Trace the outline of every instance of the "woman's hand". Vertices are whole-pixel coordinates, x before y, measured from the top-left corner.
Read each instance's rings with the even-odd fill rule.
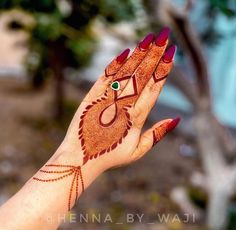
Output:
[[[33,179],[44,182],[52,182],[63,179],[69,176],[73,178],[70,190],[68,205],[68,209],[70,209],[74,190],[79,191],[79,180],[83,191],[100,173],[110,168],[130,163],[140,158],[150,150],[152,146],[159,141],[178,124],[180,118],[162,120],[141,135],[141,131],[145,121],[156,101],[172,67],[174,54],[176,50],[176,46],[171,46],[166,50],[168,42],[169,29],[165,27],[155,39],[153,34],[147,35],[143,41],[141,41],[128,59],[129,49],[127,49],[111,62],[106,68],[103,75],[98,79],[81,104],[76,113],[71,123],[64,141],[61,148],[59,148],[59,156],[41,170],[41,174],[47,174],[34,177]],[[47,177],[52,173],[56,174],[61,173],[59,177]]]
[[[32,179],[43,182],[53,182],[64,179],[68,177],[72,178],[68,202],[68,209],[71,208],[73,193],[76,193],[75,200],[77,200],[80,182],[82,191],[102,172],[112,167],[128,164],[140,158],[150,150],[152,146],[159,141],[178,124],[180,118],[162,120],[141,135],[141,131],[145,121],[156,101],[172,67],[174,54],[176,50],[176,46],[171,46],[166,50],[168,42],[169,29],[165,27],[155,39],[153,34],[149,34],[143,41],[141,41],[128,59],[129,49],[127,49],[111,62],[106,68],[103,75],[98,79],[81,104],[76,113],[71,123],[66,136],[56,155],[44,168],[40,170],[41,175],[35,177]]]
[[[106,68],[104,73],[97,81],[79,107],[73,119],[63,142],[51,159],[25,184],[23,188],[2,206],[0,210],[0,223],[7,217],[14,216],[14,222],[5,223],[4,229],[55,229],[62,221],[61,216],[65,215],[67,211],[71,209],[79,196],[98,175],[109,168],[131,163],[140,158],[178,124],[179,119],[167,119],[159,122],[141,135],[141,130],[148,115],[156,101],[171,69],[176,48],[172,46],[167,49],[169,29],[164,28],[156,39],[151,33],[138,45],[128,59],[129,49],[126,50],[111,62]]]
[[[165,27],[155,39],[153,34],[149,34],[135,49],[128,59],[129,49],[127,49],[111,62],[106,68],[103,75],[97,81],[83,101],[77,111],[68,131],[65,141],[74,146],[74,151],[77,157],[81,159],[80,166],[84,165],[89,161],[95,165],[99,164],[104,170],[113,167],[133,162],[141,157],[169,131],[177,125],[179,119],[167,119],[157,123],[150,129],[141,135],[141,130],[147,117],[155,103],[165,82],[173,63],[173,58],[175,53],[176,47],[172,46],[166,49],[168,43],[169,29]]]

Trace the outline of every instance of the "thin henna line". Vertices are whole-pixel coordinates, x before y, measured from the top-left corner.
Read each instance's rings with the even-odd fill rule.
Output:
[[[76,171],[72,181],[69,194],[68,205],[68,210],[70,210],[71,200],[73,189],[76,176],[76,172],[77,173]]]
[[[79,166],[79,174],[81,182],[82,188],[82,192],[84,192],[84,183],[82,175],[81,168]]]
[[[38,181],[45,182],[51,182],[60,180],[73,174],[75,172],[74,171],[70,172],[70,173],[57,178],[47,179],[42,179],[35,177],[33,177],[33,179]]]
[[[58,165],[52,164],[48,164],[44,166],[49,167],[68,167],[75,168],[75,166],[71,165]]]
[[[73,171],[73,169],[67,169],[69,170],[57,171],[53,171],[43,170],[39,170],[40,172],[47,173],[64,173]]]
[[[79,169],[76,173],[76,191],[75,204],[77,202],[78,198],[78,190],[79,182],[78,184],[79,174]]]

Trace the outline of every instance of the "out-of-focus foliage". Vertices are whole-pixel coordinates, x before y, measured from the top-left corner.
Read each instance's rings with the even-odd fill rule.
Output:
[[[63,75],[65,67],[79,68],[88,64],[96,47],[96,40],[91,29],[92,22],[98,17],[105,22],[110,23],[115,23],[124,20],[131,20],[135,14],[132,0],[99,0],[95,1],[91,0],[42,0],[38,1],[26,0],[4,0],[0,2],[0,10],[18,9],[26,13],[32,17],[32,21],[27,24],[18,19],[12,19],[8,26],[10,29],[17,30],[21,29],[27,31],[29,35],[28,48],[29,46],[29,53],[25,60],[25,64],[32,79],[33,87],[40,88],[43,84],[46,76],[53,75],[56,81],[55,88],[55,94],[54,113],[55,118],[61,119],[64,112],[64,108],[63,104],[64,98]]]
[[[200,188],[192,186],[191,185],[188,189],[188,194],[192,202],[198,207],[202,209],[206,209],[206,207],[208,200],[207,194]]]
[[[207,5],[205,12],[203,12],[205,18],[206,16],[207,20],[207,24],[205,30],[201,33],[201,37],[203,42],[210,46],[216,45],[221,39],[224,36],[220,33],[219,33],[215,27],[216,24],[215,21],[219,13],[224,15],[229,18],[235,17],[236,15],[236,1],[234,0],[208,0]]]
[[[49,61],[50,52],[55,52],[55,48],[50,50],[52,43],[59,47],[58,54],[64,56],[62,67],[70,67],[79,68],[87,65],[95,49],[96,40],[91,32],[91,24],[95,18],[99,17],[103,20],[110,23],[115,23],[121,20],[131,20],[134,14],[132,1],[118,0],[111,1],[107,0],[99,0],[95,1],[91,0],[79,0],[81,1],[72,0],[68,1],[64,0],[43,0],[39,1],[23,0],[2,0],[0,3],[0,10],[6,10],[16,8],[28,13],[32,16],[34,23],[30,25],[22,24],[22,22],[14,20],[14,17],[9,25],[9,28],[14,29],[23,29],[29,32],[30,36],[29,45],[29,54],[26,60],[26,65],[32,76],[34,76],[34,82],[36,86],[42,82],[45,76],[45,71],[49,68],[51,64]]]
[[[209,0],[210,6],[211,7],[215,9],[218,9],[219,10],[227,16],[230,17],[235,16],[236,12],[236,1],[234,0]]]

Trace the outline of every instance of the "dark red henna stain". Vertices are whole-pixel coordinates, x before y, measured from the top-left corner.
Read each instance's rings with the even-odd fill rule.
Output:
[[[84,192],[84,184],[82,175],[81,168],[80,166],[66,165],[48,164],[49,165],[45,165],[45,167],[55,167],[64,168],[68,168],[70,169],[62,170],[39,170],[40,172],[50,174],[59,174],[68,173],[64,175],[56,178],[45,179],[41,179],[36,177],[33,177],[34,180],[42,182],[52,182],[56,181],[61,180],[72,175],[73,175],[73,177],[69,192],[68,203],[68,211],[72,208],[71,205],[71,200],[74,188],[74,183],[75,185],[75,190],[76,194],[75,199],[75,204],[78,198],[78,190],[79,184],[78,180],[80,179],[81,182],[82,192]]]
[[[153,147],[156,144],[166,135],[167,131],[167,127],[169,123],[170,122],[166,122],[155,129],[153,131]]]
[[[78,198],[78,192],[79,182],[78,181],[79,177],[79,173],[77,171],[76,177],[75,181],[76,179],[76,189],[75,193],[76,191],[75,204],[77,202]],[[83,186],[81,187],[83,188]],[[82,190],[83,190],[84,189],[82,189]]]
[[[159,77],[155,75],[155,72],[153,75],[153,79],[155,83],[156,83],[165,79],[167,79],[168,76],[167,75],[163,77]]]
[[[101,122],[101,118],[104,112],[111,104],[105,107],[103,103],[107,103],[108,99],[102,101],[100,104],[95,104],[95,108],[91,107],[86,114],[85,118],[85,122],[83,122],[79,129],[79,133],[83,133],[79,137],[81,144],[81,146],[86,148],[82,148],[84,156],[83,159],[83,165],[89,160],[91,160],[100,156],[107,152],[107,153],[116,148],[121,141],[119,137],[120,135],[123,139],[128,133],[128,128],[129,130],[132,124],[130,118],[129,113],[120,107],[118,101],[112,102],[117,104],[114,106],[116,107],[114,116],[109,122],[105,124]],[[93,114],[97,114],[99,118],[88,118]],[[102,136],[108,137],[103,140]],[[88,112],[91,111],[96,110],[92,113]],[[119,109],[119,118],[117,115]],[[104,106],[106,109],[101,110]],[[85,130],[87,131],[83,131],[84,127],[86,127]],[[94,134],[95,138],[91,138]],[[88,113],[90,116],[86,117]],[[121,124],[125,124],[122,127]],[[91,122],[86,122],[87,120]],[[119,138],[116,140],[117,136]],[[98,110],[99,108],[100,112]],[[101,142],[98,141],[101,140]]]
[[[68,202],[68,210],[69,212],[71,206],[70,203],[71,205],[71,200],[74,187],[74,183],[76,178],[77,172],[75,172],[73,176],[72,182],[70,188]],[[76,203],[76,200],[75,201]]]
[[[176,51],[176,46],[171,46],[163,56],[158,65],[156,69],[153,74],[153,79],[156,84],[157,84],[163,80],[166,80],[168,74],[171,68],[172,68],[174,55]]]
[[[176,118],[171,121],[166,122],[162,124],[158,127],[153,130],[153,146],[161,140],[164,136],[175,128],[176,128],[180,121],[180,117]]]
[[[123,64],[127,58],[129,54],[130,50],[131,49],[127,49],[125,50],[115,59],[106,67],[104,73],[105,71],[105,77],[111,77],[111,78],[116,74]]]

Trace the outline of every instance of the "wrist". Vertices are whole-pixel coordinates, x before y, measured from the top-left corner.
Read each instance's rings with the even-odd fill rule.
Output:
[[[83,187],[85,189],[103,172],[102,167],[99,166],[100,162],[98,164],[93,161],[89,161],[84,165],[82,165],[82,160],[83,156],[81,152],[77,150],[76,146],[63,142],[52,157],[48,161],[24,186],[16,195],[5,204],[5,210],[9,210],[7,216],[14,215],[15,221],[15,226],[22,225],[22,229],[26,229],[26,227],[38,226],[41,229],[56,229],[60,223],[61,218],[57,219],[65,214],[72,208],[83,191]],[[19,206],[24,212],[17,211]]]
[[[69,165],[80,167],[81,173],[82,179],[83,177],[84,189],[85,189],[102,173],[106,170],[104,168],[100,161],[96,162],[92,161],[88,161],[84,166],[83,163],[83,153],[80,149],[78,145],[79,144],[74,144],[63,141],[55,153],[52,157],[47,163],[48,164]]]

